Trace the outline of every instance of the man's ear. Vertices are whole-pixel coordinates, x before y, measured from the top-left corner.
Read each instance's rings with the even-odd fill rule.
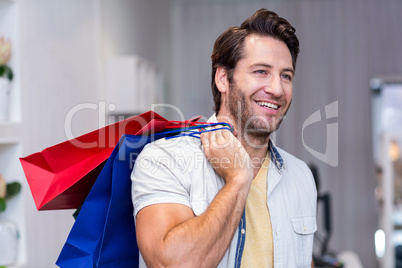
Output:
[[[215,83],[218,89],[221,93],[224,93],[228,91],[229,87],[228,75],[227,70],[225,67],[221,66],[218,66],[215,75]]]

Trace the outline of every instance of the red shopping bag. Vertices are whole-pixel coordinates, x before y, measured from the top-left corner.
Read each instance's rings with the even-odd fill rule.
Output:
[[[123,134],[139,135],[147,133],[151,130],[155,133],[163,130],[172,123],[156,113],[151,111],[130,118],[83,135],[74,139],[63,142],[45,149],[41,151],[20,159],[25,174],[37,208],[38,210],[71,209],[77,208],[82,204],[111,153]]]

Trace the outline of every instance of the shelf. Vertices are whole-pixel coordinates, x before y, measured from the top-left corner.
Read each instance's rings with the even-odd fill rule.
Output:
[[[20,142],[21,138],[21,127],[20,123],[10,122],[0,122],[0,144],[12,144]]]

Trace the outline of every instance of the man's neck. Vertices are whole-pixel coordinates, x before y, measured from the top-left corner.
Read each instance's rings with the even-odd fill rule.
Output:
[[[269,136],[263,139],[259,137],[258,139],[254,139],[248,136],[240,136],[240,133],[237,137],[241,142],[243,146],[248,153],[250,157],[252,164],[251,162],[254,172],[254,176],[257,176],[256,175],[260,169],[267,155],[268,151],[269,140]]]

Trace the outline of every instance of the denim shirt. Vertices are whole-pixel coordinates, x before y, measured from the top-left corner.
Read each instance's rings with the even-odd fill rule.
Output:
[[[132,196],[134,208],[134,217],[143,208],[152,204],[169,203],[176,203],[185,205],[191,208],[196,216],[202,214],[208,207],[218,192],[224,185],[224,181],[215,171],[205,156],[199,139],[187,137],[168,140],[162,139],[147,145],[138,157],[132,175]],[[268,172],[267,203],[270,213],[272,227],[274,247],[274,268],[310,267],[312,258],[313,236],[317,228],[316,221],[316,201],[317,195],[314,180],[310,171],[305,163],[277,147],[270,140],[269,147],[271,159]],[[238,229],[228,249],[218,267],[240,267],[247,231],[245,216],[243,212]],[[140,257],[140,267],[146,267],[141,255]]]

